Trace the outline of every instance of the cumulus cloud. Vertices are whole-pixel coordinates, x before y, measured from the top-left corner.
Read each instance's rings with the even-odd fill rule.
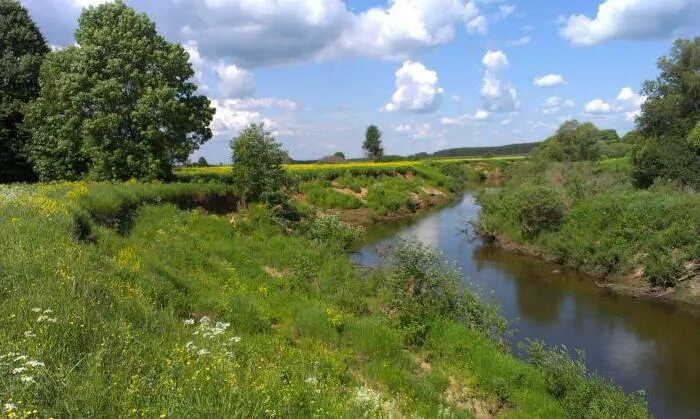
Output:
[[[358,12],[350,11],[343,0],[163,0],[156,2],[145,0],[130,0],[129,4],[139,11],[148,13],[168,38],[182,42],[192,40],[196,42],[202,55],[215,62],[222,60],[247,68],[329,58],[366,57],[401,60],[409,59],[426,49],[451,41],[460,27],[469,32],[484,33],[487,29],[487,21],[473,0],[391,0],[386,4]],[[38,20],[43,29],[48,28],[49,39],[56,44],[69,44],[81,7],[103,3],[103,0],[24,0],[25,5]]]
[[[485,70],[482,83],[481,94],[486,110],[493,112],[512,112],[519,108],[519,104],[516,89],[500,79],[498,71],[507,67],[509,63],[506,54],[499,50],[490,50],[485,55],[482,60]]]
[[[252,95],[254,88],[254,79],[252,73],[233,64],[228,65],[221,63],[214,68],[218,81],[218,94],[224,97],[238,98]]]
[[[539,87],[552,87],[561,85],[565,83],[563,76],[559,74],[547,74],[542,76],[535,78],[533,84]]]
[[[584,110],[588,113],[595,114],[603,114],[610,113],[614,111],[614,107],[607,102],[601,99],[594,99],[585,104]]]
[[[574,101],[569,99],[563,99],[557,96],[551,96],[546,99],[541,108],[543,114],[550,114],[555,113],[564,108],[573,108],[575,105]]]
[[[441,124],[446,125],[454,125],[463,126],[467,124],[472,121],[483,121],[489,119],[491,113],[485,110],[478,110],[473,114],[466,114],[455,117],[445,117],[441,118]]]
[[[503,4],[499,6],[499,10],[498,11],[494,17],[497,20],[501,20],[505,19],[513,13],[516,9],[516,5],[514,4]]]
[[[662,38],[674,35],[677,31],[695,24],[700,16],[700,3],[696,0],[605,0],[599,5],[596,16],[592,18],[579,14],[572,15],[567,18],[561,18],[562,26],[559,34],[576,46],[589,46],[613,39],[645,39]]]
[[[647,97],[637,93],[630,87],[623,87],[617,95],[617,100],[621,105],[625,113],[626,119],[632,121],[640,114],[642,104],[646,101]]]
[[[383,107],[383,111],[392,112],[396,111],[403,112],[412,112],[425,113],[434,112],[440,105],[443,92],[443,89],[437,86],[438,82],[438,76],[436,72],[427,68],[420,62],[405,61],[395,74],[395,91],[390,102]]]

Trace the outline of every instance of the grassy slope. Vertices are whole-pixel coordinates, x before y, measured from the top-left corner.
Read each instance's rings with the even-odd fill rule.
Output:
[[[256,210],[234,228],[226,217],[178,209],[167,201],[186,206],[202,197],[226,194],[226,186],[181,184],[161,185],[126,184],[98,185],[72,184],[2,187],[0,191],[0,322],[0,400],[11,415],[68,416],[174,416],[178,417],[285,416],[376,416],[416,414],[429,417],[453,415],[470,417],[474,412],[496,412],[515,417],[565,417],[567,404],[553,396],[547,374],[502,352],[484,335],[465,324],[437,320],[422,348],[406,346],[387,316],[382,289],[383,273],[368,274],[356,271],[348,257],[299,235],[286,236],[264,211]],[[129,221],[128,229],[111,227]]]
[[[625,159],[614,159],[599,162],[592,166],[586,163],[573,165],[551,164],[545,168],[523,163],[512,167],[511,179],[499,190],[486,191],[479,197],[484,207],[481,222],[482,230],[507,240],[525,244],[564,263],[571,264],[585,270],[611,276],[634,273],[657,285],[673,285],[680,278],[692,273],[692,262],[700,259],[700,241],[697,233],[700,229],[700,194],[678,190],[670,185],[659,185],[645,192],[632,187],[629,178],[630,163]],[[559,196],[565,208],[565,215],[559,226],[533,236],[523,231],[520,212],[527,198],[523,193],[533,186],[544,186]]]

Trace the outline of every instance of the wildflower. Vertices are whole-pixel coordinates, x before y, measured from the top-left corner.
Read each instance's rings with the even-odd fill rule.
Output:
[[[30,376],[24,375],[23,374],[20,378],[21,381],[26,384],[30,384],[35,382],[34,378]]]
[[[211,320],[209,317],[205,316],[200,319],[200,325],[207,326],[208,326],[211,324]]]
[[[28,370],[27,369],[26,367],[17,367],[19,368],[15,368],[12,370],[12,374],[15,375],[20,374]]]
[[[27,338],[32,338],[36,337],[36,334],[30,330],[24,332],[24,336]]]
[[[47,321],[51,323],[57,323],[57,318],[53,317],[55,318],[48,318]]]
[[[13,360],[16,362],[22,361],[26,361],[28,358],[27,356],[23,355],[19,355]]]
[[[195,321],[194,319],[187,319],[182,322],[186,325],[192,325],[196,322]]]
[[[0,355],[0,360],[2,359],[14,357],[20,355],[19,353],[12,352],[1,356]]]
[[[46,315],[42,315],[38,317],[36,321],[37,323],[41,323],[41,322],[49,320],[49,316]]]
[[[314,376],[310,376],[306,379],[306,383],[314,385],[316,385],[318,381],[316,377]]]
[[[13,411],[17,410],[17,405],[11,402],[9,402],[4,404],[3,411],[5,413],[13,412]]]
[[[210,354],[210,351],[206,349],[203,348],[203,349],[198,350],[197,353],[198,356],[201,356]]]
[[[35,313],[39,313],[42,312],[42,309],[38,307],[34,307],[36,308],[32,308],[31,311]]]
[[[235,343],[239,343],[241,341],[241,337],[237,336],[235,336],[231,338],[230,337],[229,341]]]
[[[49,309],[45,309],[47,310],[44,310],[44,314],[49,314],[53,313],[53,310]]]
[[[184,346],[189,350],[196,350],[197,347],[194,344],[194,342],[190,341]]]
[[[32,360],[28,361],[24,364],[26,365],[33,368],[40,367],[44,367],[45,365],[43,362],[35,360]]]

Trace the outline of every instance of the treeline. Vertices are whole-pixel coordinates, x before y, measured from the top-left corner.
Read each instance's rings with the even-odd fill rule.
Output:
[[[196,93],[197,87],[191,80],[194,74],[188,54],[181,45],[169,42],[159,35],[153,22],[144,14],[140,14],[119,1],[85,9],[79,19],[75,37],[75,44],[52,52],[25,8],[17,0],[0,0],[0,182],[40,179],[44,181],[88,178],[94,180],[161,179],[170,177],[173,164],[184,162],[193,151],[213,136],[209,126],[215,111],[206,97]]]
[[[422,153],[417,154],[419,157],[423,155],[434,157],[459,157],[482,156],[488,156],[523,155],[528,153],[540,143],[538,142],[528,143],[512,144],[500,146],[486,147],[465,147],[440,150],[432,154]]]

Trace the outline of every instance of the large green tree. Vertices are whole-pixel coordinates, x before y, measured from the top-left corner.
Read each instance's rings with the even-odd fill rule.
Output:
[[[367,127],[365,135],[365,140],[363,144],[363,149],[369,158],[376,162],[381,160],[383,156],[384,152],[381,141],[382,132],[375,125],[371,125]]]
[[[194,73],[188,55],[181,45],[170,43],[157,33],[154,23],[144,14],[139,14],[121,1],[84,9],[75,36],[78,45],[48,54],[40,73],[41,92],[38,99],[27,110],[27,125],[31,130],[33,138],[29,149],[34,168],[41,179],[74,179],[86,176],[100,180],[121,180],[131,178],[154,179],[170,176],[173,163],[185,161],[189,155],[212,136],[209,126],[214,112],[207,97],[196,94],[197,86],[190,81]]]
[[[561,124],[554,135],[546,140],[535,149],[533,151],[533,155],[549,160],[560,161],[576,161],[595,160],[600,157],[600,143],[620,141],[615,130],[600,130],[593,124],[589,122],[582,123],[576,120],[570,120]]]
[[[0,0],[0,182],[27,180],[32,178],[33,174],[24,151],[27,136],[22,127],[24,116],[22,109],[25,104],[37,97],[39,91],[38,74],[44,55],[50,51],[44,38],[24,7],[17,0]]]
[[[675,42],[669,55],[659,59],[657,65],[661,73],[656,80],[645,82],[642,91],[647,97],[637,121],[639,134],[643,138],[637,145],[633,156],[635,180],[639,186],[649,186],[656,178],[665,178],[675,180],[687,185],[700,187],[700,148],[695,140],[700,136],[697,128],[700,121],[700,36],[692,40],[680,39]]]

